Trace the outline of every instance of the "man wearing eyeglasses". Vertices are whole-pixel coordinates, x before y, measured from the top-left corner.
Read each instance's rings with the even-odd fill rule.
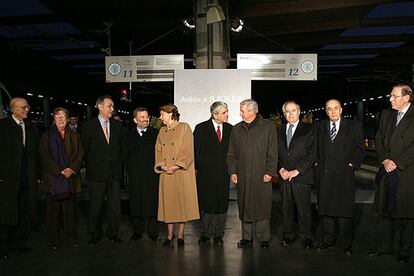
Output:
[[[382,112],[379,127],[376,136],[376,143],[380,172],[377,178],[379,184],[377,188],[376,199],[379,217],[378,230],[377,250],[369,254],[371,256],[377,256],[385,254],[392,254],[394,239],[394,229],[397,222],[399,223],[400,235],[398,261],[402,263],[408,262],[411,251],[413,240],[412,236],[414,227],[414,183],[413,179],[414,171],[414,109],[411,105],[413,98],[413,93],[410,86],[402,84],[394,86],[389,98],[391,105],[391,109],[387,109]]]
[[[31,249],[27,247],[26,243],[28,239],[30,228],[31,208],[31,196],[33,191],[36,187],[37,173],[37,159],[38,135],[35,126],[30,123],[27,119],[30,107],[25,99],[21,98],[13,98],[10,103],[11,116],[7,118],[0,120],[0,229],[0,257],[6,260],[9,256],[9,251],[29,252]]]
[[[317,250],[319,251],[333,247],[337,236],[341,238],[345,254],[349,256],[352,252],[352,218],[354,213],[355,199],[355,171],[359,168],[362,163],[365,152],[363,146],[363,134],[362,125],[358,122],[351,120],[342,117],[342,106],[338,99],[331,99],[326,102],[326,112],[329,119],[317,123],[315,126],[315,131],[317,142],[317,164],[315,168],[316,181],[318,196],[318,210],[321,221],[323,236],[322,241]],[[339,235],[336,234],[335,228],[339,228]]]

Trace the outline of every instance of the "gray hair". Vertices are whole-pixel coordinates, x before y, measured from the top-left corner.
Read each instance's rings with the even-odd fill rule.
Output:
[[[250,111],[252,110],[256,113],[260,112],[259,111],[259,110],[257,102],[251,99],[245,99],[247,100],[243,100],[240,104],[241,106],[245,106],[248,108],[246,109]]]
[[[149,113],[147,108],[143,107],[140,107],[136,108],[133,112],[133,118],[135,118],[137,116],[138,112],[144,112],[144,111],[148,113]]]
[[[301,109],[299,104],[298,104],[294,101],[288,101],[284,103],[282,107],[282,111],[285,112],[286,106],[289,104],[294,104],[298,107],[297,108],[299,111],[299,113]]]
[[[226,103],[219,101],[217,101],[213,103],[210,107],[210,109],[211,115],[216,114],[217,114],[222,107],[228,108],[228,105]]]

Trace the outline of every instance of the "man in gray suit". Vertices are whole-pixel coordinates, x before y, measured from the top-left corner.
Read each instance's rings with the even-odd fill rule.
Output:
[[[379,216],[377,250],[371,253],[370,256],[378,256],[383,254],[392,253],[393,248],[394,234],[393,230],[396,222],[400,222],[400,231],[399,252],[398,261],[402,263],[408,262],[411,251],[413,240],[412,236],[414,223],[414,183],[413,179],[414,169],[414,130],[412,126],[414,125],[414,108],[411,104],[413,97],[413,91],[408,85],[400,84],[394,86],[389,99],[392,108],[383,111],[381,117],[378,131],[376,135],[376,143],[381,176],[377,177],[379,183],[376,195],[376,200]]]

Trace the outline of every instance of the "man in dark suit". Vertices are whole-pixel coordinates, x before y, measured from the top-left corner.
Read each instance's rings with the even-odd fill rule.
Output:
[[[199,244],[202,245],[209,243],[210,238],[214,238],[214,243],[219,245],[223,244],[223,238],[225,231],[225,223],[229,200],[229,189],[230,179],[227,173],[226,157],[227,153],[232,125],[228,123],[228,108],[226,103],[222,102],[214,102],[210,107],[211,117],[210,119],[197,125],[194,132],[195,166],[197,173],[197,186],[200,214],[200,235]]]
[[[154,241],[158,241],[158,237],[159,231],[157,223],[158,197],[159,186],[158,179],[158,174],[154,172],[155,154],[154,150],[158,132],[159,131],[149,126],[150,120],[148,110],[142,106],[134,110],[133,115],[133,119],[136,125],[128,134],[126,144],[127,148],[126,153],[126,162],[129,180],[129,196],[130,216],[133,228],[133,234],[130,240],[136,241],[142,238],[145,231],[145,226],[150,239]]]
[[[107,234],[110,240],[119,243],[121,240],[118,235],[121,214],[120,207],[120,182],[122,171],[122,141],[123,133],[121,123],[111,119],[114,108],[114,104],[110,96],[102,96],[97,99],[96,106],[99,111],[98,117],[91,120],[84,124],[82,128],[81,135],[82,142],[85,150],[86,172],[86,178],[88,182],[89,194],[90,198],[89,223],[90,239],[89,244],[94,245],[98,242],[102,234],[102,225],[101,218],[103,210],[103,204],[106,196],[107,202],[108,225]]]
[[[313,182],[314,173],[313,169],[316,158],[316,145],[314,135],[312,130],[312,126],[304,123],[299,120],[300,112],[300,106],[296,103],[292,101],[287,101],[282,108],[287,124],[282,125],[278,131],[279,173],[281,177],[280,185],[282,197],[282,206],[284,221],[284,230],[281,245],[286,247],[295,240],[297,235],[294,230],[295,228],[295,217],[298,217],[299,233],[299,237],[303,244],[304,248],[309,249],[313,247],[313,242],[311,230],[311,185]]]
[[[11,116],[7,118],[0,120],[0,230],[0,257],[3,259],[8,259],[10,250],[16,250],[22,252],[28,252],[32,250],[26,245],[30,231],[31,205],[31,198],[36,190],[38,151],[38,136],[36,128],[27,119],[30,107],[25,99],[21,98],[13,98],[10,103]]]
[[[339,229],[344,245],[344,252],[349,256],[352,252],[352,219],[354,211],[355,199],[355,172],[361,165],[365,152],[363,146],[363,134],[362,125],[358,122],[346,119],[341,117],[342,109],[340,102],[334,98],[326,102],[326,110],[329,120],[325,120],[320,122],[315,125],[315,131],[317,142],[317,166],[315,167],[317,180],[318,198],[318,208],[321,219],[323,234],[323,239],[318,248],[319,251],[333,246],[335,238],[335,224],[338,223]]]
[[[391,104],[392,109],[387,109],[382,112],[379,128],[376,135],[376,145],[380,167],[383,176],[377,188],[376,196],[376,200],[379,216],[377,250],[369,254],[372,256],[378,256],[384,254],[392,254],[394,241],[394,229],[397,222],[400,224],[400,231],[399,252],[398,261],[402,263],[408,262],[412,247],[413,242],[414,218],[414,183],[413,179],[414,171],[414,108],[411,104],[413,99],[413,90],[407,85],[401,84],[393,87],[389,100]]]

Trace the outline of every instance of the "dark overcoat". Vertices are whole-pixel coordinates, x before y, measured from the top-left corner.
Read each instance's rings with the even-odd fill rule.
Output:
[[[36,127],[27,120],[25,120],[25,136],[26,134],[25,146],[23,146],[23,133],[20,126],[14,120],[11,116],[0,121],[0,224],[5,225],[17,225],[19,216],[18,201],[22,169],[25,161],[27,183],[33,200],[37,190],[38,164],[38,133]],[[26,158],[22,161],[22,156],[26,150]]]
[[[128,173],[129,200],[130,214],[132,216],[147,217],[157,215],[158,201],[159,181],[158,174],[156,174],[154,170],[155,158],[155,145],[158,133],[158,130],[148,127],[145,133],[141,137],[139,134],[136,127],[127,133],[126,142],[127,149],[126,152],[126,162]]]
[[[224,213],[228,210],[229,194],[229,187],[230,181],[227,169],[226,159],[232,125],[228,123],[223,123],[222,138],[220,142],[211,119],[196,125],[194,132],[194,143],[195,161],[197,188],[199,204],[200,210],[208,212],[220,213]]]
[[[72,175],[69,179],[72,192],[79,192],[81,189],[81,187],[76,187],[79,183],[78,179],[80,170],[82,164],[84,152],[82,144],[80,138],[79,134],[74,132],[67,126],[65,130],[65,138],[62,140],[65,157],[69,165],[67,166],[75,172],[75,175]],[[42,164],[43,174],[43,184],[39,187],[40,191],[44,192],[49,193],[51,184],[50,181],[50,176],[58,176],[65,167],[59,164],[59,162],[53,158],[50,151],[49,142],[49,129],[42,134],[39,147],[40,159]]]
[[[271,182],[263,183],[263,176],[267,174],[274,177],[277,175],[278,149],[277,142],[277,131],[275,125],[270,121],[265,119],[258,113],[256,118],[249,126],[242,121],[233,127],[231,134],[227,158],[228,174],[237,174],[238,178],[237,189],[237,196],[239,211],[239,219],[245,222],[251,222],[270,219],[272,202],[272,186]]]
[[[110,119],[110,144],[107,143],[104,133],[98,118],[97,117],[87,122],[82,126],[81,135],[81,140],[84,148],[85,154],[84,156],[86,164],[86,177],[87,181],[105,182],[111,179],[120,181],[122,176],[123,152],[123,140],[125,132],[123,131],[122,124],[116,120]]]
[[[396,125],[397,111],[392,109],[388,109],[383,111],[381,116],[379,128],[376,135],[376,147],[378,155],[378,160],[380,165],[386,158],[392,160],[396,163],[397,167],[396,171],[398,179],[397,204],[394,216],[404,218],[414,218],[414,107],[412,103],[411,105],[397,127]],[[376,198],[378,204],[378,199],[385,194],[385,183],[381,181]],[[378,205],[381,214],[384,206]]]
[[[299,171],[299,175],[292,179],[293,183],[309,185],[314,182],[314,173],[313,169],[316,161],[316,146],[315,137],[312,126],[299,121],[296,129],[290,143],[289,147],[287,147],[286,124],[282,125],[278,130],[278,139],[279,169],[284,168],[289,171],[296,169]],[[280,181],[284,181],[281,177]]]
[[[340,122],[339,130],[336,137],[332,143],[330,139],[330,120],[325,120],[320,122],[315,125],[315,130],[317,141],[317,166],[315,167],[316,181],[318,196],[319,215],[323,216],[346,217],[353,217],[355,198],[355,171],[359,168],[362,163],[365,152],[363,145],[363,133],[362,126],[359,122],[342,118]]]

